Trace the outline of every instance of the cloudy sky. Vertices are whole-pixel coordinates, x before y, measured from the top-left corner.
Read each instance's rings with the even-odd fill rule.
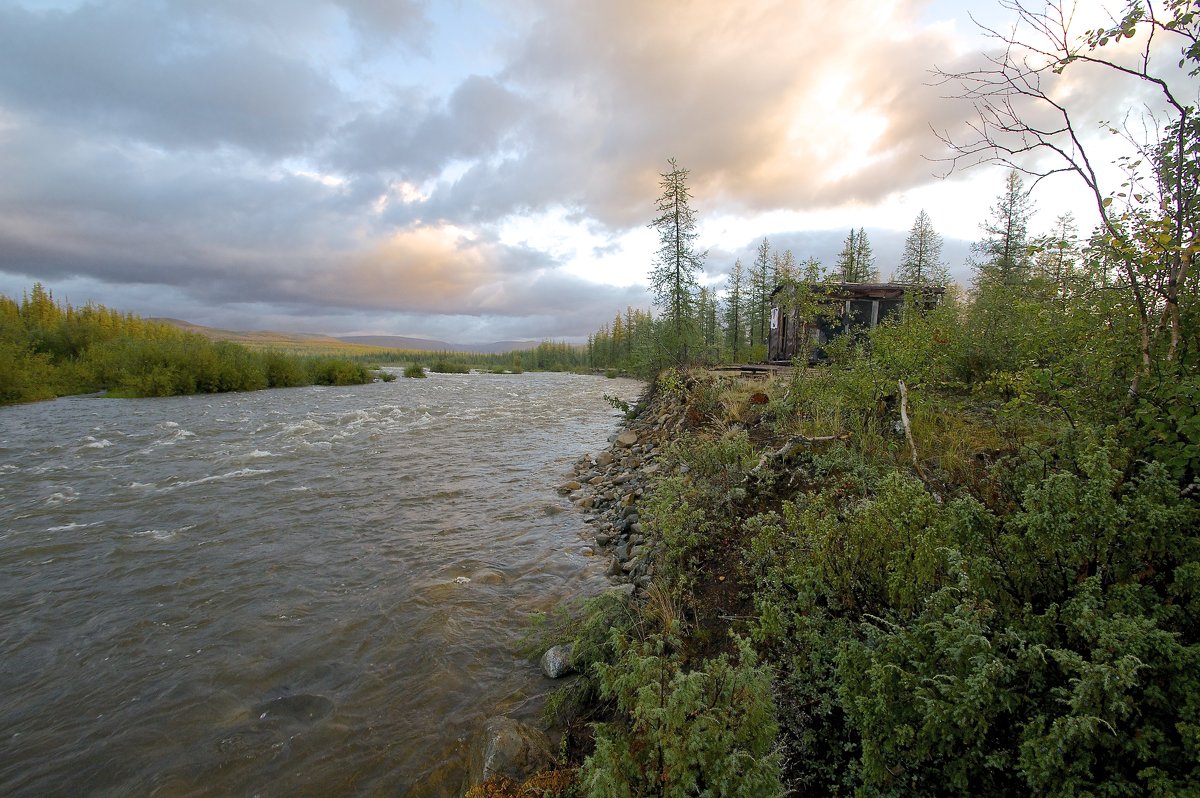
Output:
[[[747,263],[760,239],[831,265],[849,228],[865,226],[886,279],[916,213],[924,207],[945,239],[947,263],[965,282],[967,249],[1001,186],[1002,172],[989,166],[939,180],[937,129],[956,129],[969,111],[929,85],[931,67],[961,68],[988,46],[968,17],[1002,26],[1008,15],[991,0],[848,0],[841,2],[682,0],[1,0],[0,5],[0,292],[17,297],[37,279],[72,304],[88,302],[224,328],[413,335],[463,342],[584,337],[625,305],[648,306],[645,279],[656,244],[648,223],[669,156],[689,169],[703,247],[709,250],[704,282],[720,286],[736,257]],[[1087,203],[1066,180],[1039,193],[1034,228],[1049,229],[1055,214],[1076,205],[1086,233]],[[1115,86],[1087,95],[1119,108],[1126,99]]]

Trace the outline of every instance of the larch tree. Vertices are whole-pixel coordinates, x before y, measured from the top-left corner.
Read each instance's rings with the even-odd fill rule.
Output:
[[[764,238],[757,249],[756,256],[749,273],[750,288],[748,302],[751,310],[750,314],[751,346],[766,346],[768,331],[769,305],[771,288],[770,281],[770,248],[768,239]]]
[[[858,231],[851,230],[844,243],[843,249],[837,258],[836,268],[842,282],[849,283],[861,283],[870,282],[878,279],[878,273],[875,268],[873,252],[864,230],[861,226]]]
[[[745,294],[745,272],[740,260],[736,260],[725,287],[726,292],[725,301],[724,322],[727,333],[729,347],[734,361],[739,361],[742,348],[745,342],[745,316],[744,312]]]
[[[894,281],[919,288],[934,285],[945,285],[948,279],[948,272],[942,258],[943,239],[934,228],[928,214],[922,209],[918,214],[905,241],[899,266],[894,276]]]
[[[1032,204],[1019,171],[1012,169],[1006,173],[1004,186],[992,209],[992,218],[982,224],[984,237],[972,245],[973,260],[977,273],[977,282],[1008,286],[1021,285],[1028,280],[1032,263],[1029,251],[1028,226],[1032,210]]]
[[[791,250],[785,250],[781,252],[776,252],[772,257],[772,290],[777,286],[785,282],[795,280],[797,270],[795,257]]]
[[[1063,300],[1067,298],[1071,281],[1078,271],[1082,254],[1075,220],[1072,213],[1068,212],[1057,217],[1052,232],[1035,240],[1037,252],[1034,263],[1034,270],[1037,276],[1048,283],[1057,297]]]
[[[815,257],[811,256],[799,265],[799,275],[804,281],[812,283],[820,282],[826,278],[826,271],[824,265]]]
[[[659,236],[659,248],[648,279],[656,302],[663,312],[664,332],[664,348],[668,357],[681,365],[687,362],[690,348],[696,336],[695,299],[698,288],[696,273],[701,272],[706,252],[696,249],[696,215],[690,204],[691,196],[687,183],[689,171],[680,167],[674,158],[668,160],[670,170],[660,174],[661,194],[656,204],[657,216],[648,226],[656,230]]]

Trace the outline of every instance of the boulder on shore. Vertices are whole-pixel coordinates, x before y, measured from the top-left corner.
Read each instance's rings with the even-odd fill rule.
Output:
[[[575,672],[572,660],[572,644],[563,644],[552,647],[545,652],[541,660],[541,668],[545,676],[551,679],[557,679]]]
[[[623,448],[629,448],[638,443],[639,437],[637,433],[631,430],[626,430],[618,435],[615,440],[616,445]]]
[[[494,776],[501,775],[520,782],[534,774],[552,767],[554,762],[549,738],[542,732],[507,716],[498,716],[487,719],[472,743],[468,768],[469,786],[477,785]]]

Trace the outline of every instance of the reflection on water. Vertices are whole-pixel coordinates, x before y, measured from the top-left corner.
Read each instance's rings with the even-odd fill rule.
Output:
[[[0,794],[219,795],[454,794],[461,782],[466,740],[484,718],[499,711],[530,718],[546,686],[515,650],[529,612],[605,586],[600,564],[579,554],[582,522],[552,488],[581,453],[601,449],[617,421],[601,394],[635,395],[639,385],[574,375],[443,375],[350,388],[316,388],[158,400],[109,400],[87,396],[0,410]]]

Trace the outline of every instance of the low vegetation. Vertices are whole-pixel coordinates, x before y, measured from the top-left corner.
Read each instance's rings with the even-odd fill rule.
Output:
[[[1200,794],[1200,275],[1195,266],[1200,225],[1200,128],[1194,108],[1178,106],[1157,140],[1122,162],[1131,180],[1106,197],[1093,186],[1083,199],[1102,208],[1102,224],[1082,243],[1065,216],[1046,237],[1026,235],[1030,210],[1019,172],[1011,171],[974,254],[975,280],[969,295],[949,290],[940,306],[929,309],[915,280],[902,311],[874,329],[858,328],[823,346],[824,366],[797,360],[787,374],[751,384],[707,370],[716,361],[761,355],[768,326],[760,290],[741,303],[736,283],[726,292],[723,330],[712,298],[694,283],[703,253],[695,251],[686,171],[671,162],[654,224],[664,242],[651,277],[662,316],[619,315],[589,342],[594,365],[655,375],[638,411],[671,418],[676,435],[636,507],[649,550],[658,551],[651,587],[634,595],[635,619],[614,632],[604,648],[585,644],[584,681],[570,688],[580,709],[563,750],[579,775],[562,796],[789,795],[836,796],[1171,796]],[[1106,44],[1144,28],[1186,36],[1183,62],[1194,76],[1200,67],[1195,3],[1172,3],[1157,20],[1138,3],[1114,29],[1089,32],[1093,62]],[[770,264],[765,240],[756,267]],[[775,284],[797,278],[777,268]]]
[[[249,390],[317,384],[342,385],[369,383],[377,377],[364,363],[341,357],[299,357],[269,350],[253,350],[229,342],[216,342],[165,323],[149,321],[93,304],[77,308],[59,303],[38,283],[21,303],[0,295],[0,404],[41,400],[72,394],[107,390],[111,396],[148,397]]]

